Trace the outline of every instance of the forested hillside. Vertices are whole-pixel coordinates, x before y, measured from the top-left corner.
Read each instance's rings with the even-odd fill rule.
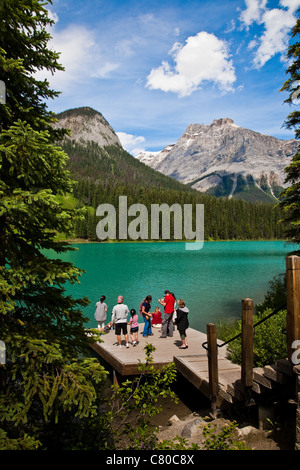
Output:
[[[196,193],[196,191],[172,178],[156,171],[139,161],[123,149],[115,145],[100,147],[97,143],[90,141],[83,144],[78,143],[73,140],[63,142],[62,147],[69,157],[69,168],[73,177],[78,181],[82,179],[97,182],[102,182],[106,181],[109,185],[117,182],[121,183],[125,182],[130,185],[141,185],[145,187],[158,186],[164,188]]]
[[[261,203],[253,203],[225,198],[219,198],[203,194],[169,177],[157,172],[139,161],[118,146],[111,146],[101,147],[94,142],[83,144],[70,140],[63,142],[62,147],[69,156],[69,169],[73,178],[78,182],[73,191],[78,205],[85,205],[88,209],[84,220],[76,224],[74,237],[97,241],[96,226],[100,219],[96,214],[96,208],[103,203],[110,203],[118,210],[119,196],[128,196],[128,207],[136,202],[146,205],[150,218],[151,204],[160,204],[165,203],[170,206],[175,203],[183,204],[204,204],[205,212],[205,224],[204,228],[205,240],[279,239],[283,237],[282,226],[278,223],[281,216],[280,210],[271,204]]]

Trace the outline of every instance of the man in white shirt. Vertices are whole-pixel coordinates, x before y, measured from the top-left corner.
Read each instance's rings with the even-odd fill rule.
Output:
[[[128,342],[127,323],[127,316],[129,312],[128,306],[123,303],[123,296],[118,296],[118,304],[113,307],[112,314],[112,323],[115,323],[115,333],[117,336],[118,343],[119,347],[122,347],[121,342],[121,331],[122,331],[125,337],[126,345],[127,349],[129,346]]]

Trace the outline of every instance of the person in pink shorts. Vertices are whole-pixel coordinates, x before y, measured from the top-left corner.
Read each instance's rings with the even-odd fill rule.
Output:
[[[138,321],[138,316],[135,309],[131,309],[130,311],[131,317],[129,323],[128,321],[128,325],[130,325],[130,336],[132,341],[132,345],[135,346],[137,345],[138,341],[138,332],[139,328]]]

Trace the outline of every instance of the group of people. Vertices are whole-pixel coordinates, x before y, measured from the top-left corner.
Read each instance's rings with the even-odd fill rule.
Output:
[[[161,328],[161,334],[160,338],[173,337],[174,325],[176,325],[180,335],[181,343],[180,349],[184,349],[188,348],[187,337],[186,331],[189,327],[188,316],[189,311],[182,298],[177,301],[174,294],[168,290],[165,290],[163,297],[157,300],[164,307],[164,313],[163,317],[159,306],[151,314],[151,309],[152,295],[147,295],[141,302],[138,315],[134,307],[130,311],[130,320],[128,321],[129,308],[124,302],[123,296],[118,296],[117,303],[113,308],[111,320],[106,326],[107,312],[108,308],[105,302],[106,298],[103,294],[96,304],[95,317],[99,331],[104,333],[114,327],[119,347],[122,347],[121,342],[121,333],[124,335],[127,349],[129,347],[128,334],[128,325],[130,329],[129,333],[131,338],[132,345],[136,346],[138,342],[139,322],[139,314],[144,319],[143,337],[147,337],[152,335],[152,327]]]

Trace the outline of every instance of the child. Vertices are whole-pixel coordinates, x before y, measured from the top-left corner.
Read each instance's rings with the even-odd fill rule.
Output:
[[[158,328],[162,326],[162,314],[160,310],[160,307],[156,307],[154,312],[152,314],[152,326]]]
[[[111,331],[110,330],[113,326],[114,325],[110,322],[104,327],[104,331],[107,332]]]
[[[101,332],[104,332],[105,322],[105,321],[107,317],[107,308],[108,308],[105,302],[106,298],[107,297],[103,295],[99,298],[101,299],[96,304],[96,308],[94,316],[97,323],[98,330]]]
[[[130,311],[131,317],[130,322],[129,320],[128,325],[130,325],[130,336],[132,341],[132,345],[135,346],[136,346],[138,339],[138,328],[139,330],[138,323],[138,316],[135,309],[131,309]]]
[[[182,341],[182,346],[181,344],[180,349],[188,349],[186,329],[187,330],[189,326],[188,316],[189,310],[186,306],[184,300],[180,299],[179,298],[178,303],[176,322],[177,328],[179,332],[181,341]]]

